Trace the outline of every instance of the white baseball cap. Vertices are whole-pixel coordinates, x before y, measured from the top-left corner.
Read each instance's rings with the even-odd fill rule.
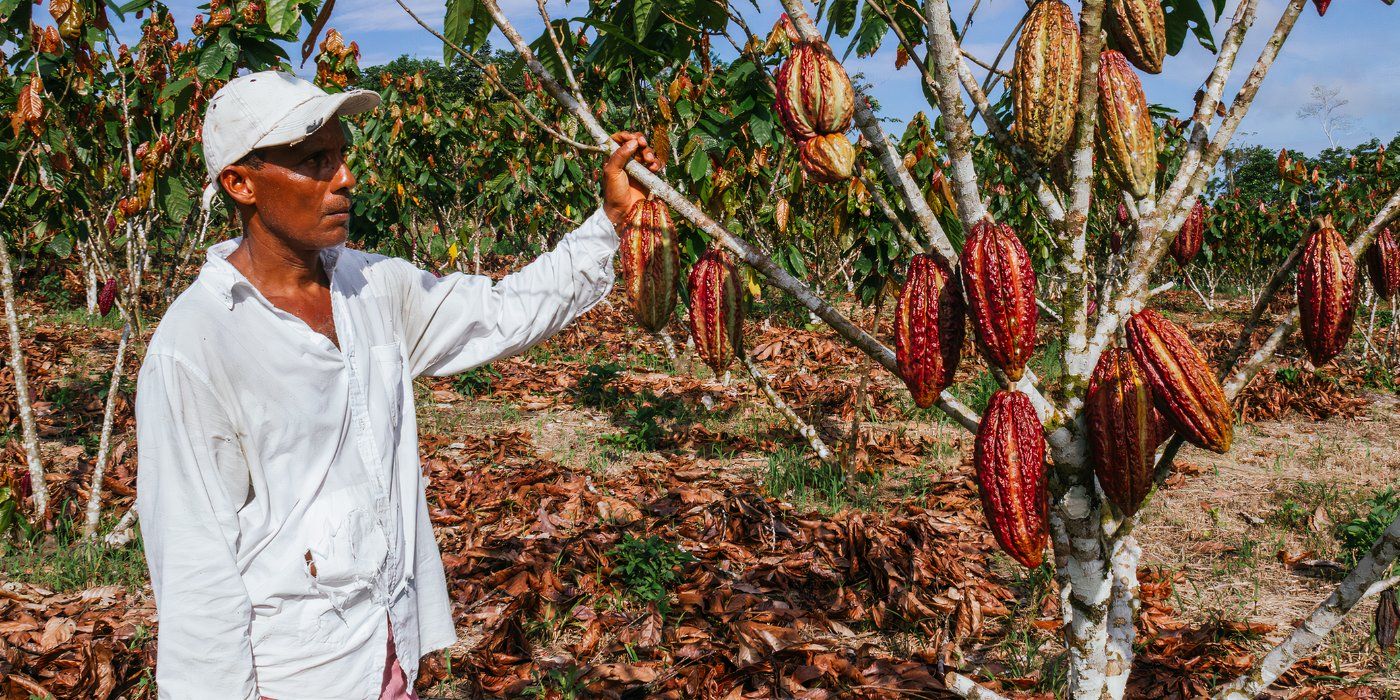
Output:
[[[235,78],[217,91],[208,104],[202,130],[203,153],[212,189],[217,187],[218,177],[222,170],[259,148],[296,144],[313,134],[332,118],[366,112],[381,104],[381,97],[374,91],[361,89],[331,94],[310,82],[286,72],[262,71]]]

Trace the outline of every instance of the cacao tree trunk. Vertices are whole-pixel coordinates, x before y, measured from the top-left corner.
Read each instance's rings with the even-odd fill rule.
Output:
[[[91,539],[96,536],[100,513],[104,473],[108,458],[115,413],[124,363],[124,359],[132,327],[128,321],[124,326],[119,341],[105,405],[103,421],[100,435],[98,452],[95,460],[83,533],[85,538]]]
[[[3,294],[5,313],[10,339],[10,361],[15,384],[16,395],[22,430],[22,441],[26,454],[32,490],[33,512],[32,523],[40,523],[46,515],[48,506],[48,493],[39,446],[37,427],[26,370],[16,306],[16,299],[11,254],[4,236],[0,234],[0,290]]]

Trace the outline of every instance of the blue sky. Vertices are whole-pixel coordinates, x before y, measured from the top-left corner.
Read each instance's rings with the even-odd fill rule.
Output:
[[[1329,144],[1317,121],[1298,119],[1297,112],[1308,100],[1315,84],[1335,88],[1349,103],[1342,109],[1356,121],[1352,129],[1335,137],[1339,145],[1348,146],[1376,137],[1387,140],[1400,130],[1400,7],[1388,7],[1379,0],[1347,0],[1333,3],[1324,19],[1308,5],[1236,137],[1236,143],[1258,143],[1315,153]],[[439,42],[415,24],[393,0],[339,0],[329,25],[362,46],[362,65],[380,64],[403,54],[441,60]],[[892,36],[876,55],[846,61],[849,71],[862,73],[883,106],[883,115],[902,121],[921,109],[929,111],[912,66],[894,70],[895,43]],[[1163,75],[1142,77],[1149,100],[1189,114],[1193,96],[1212,68],[1215,56],[1190,39],[1178,56],[1168,58]],[[1022,0],[983,0],[965,45],[976,56],[990,61],[1026,7]],[[1260,0],[1259,17],[1246,42],[1230,85],[1230,95],[1244,79],[1285,5],[1284,0]],[[524,36],[533,40],[543,27],[532,0],[501,0],[501,5]],[[761,10],[744,12],[755,32],[765,33],[782,10],[777,0],[756,0]],[[444,0],[406,0],[426,21],[441,28]],[[184,39],[200,2],[170,2]],[[567,5],[561,0],[548,0],[555,18],[575,15],[587,7],[579,0]],[[961,22],[972,0],[952,0],[954,16]],[[1236,2],[1232,0],[1214,33],[1219,41]],[[492,43],[505,47],[503,36],[493,32]],[[717,50],[728,45],[715,41]],[[136,34],[128,28],[122,36]]]

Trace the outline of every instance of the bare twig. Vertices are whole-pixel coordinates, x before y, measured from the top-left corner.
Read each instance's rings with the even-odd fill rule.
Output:
[[[813,426],[802,419],[781,397],[773,388],[768,378],[747,353],[741,353],[741,359],[750,377],[766,396],[771,404],[788,421],[792,428],[805,438],[821,461],[831,463],[832,453]]]

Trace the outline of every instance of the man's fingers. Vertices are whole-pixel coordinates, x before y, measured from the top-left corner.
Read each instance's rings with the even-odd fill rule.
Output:
[[[660,172],[661,165],[654,151],[649,146],[645,135],[638,132],[618,132],[612,135],[612,139],[619,144],[619,148],[610,155],[605,168],[623,169],[628,161],[635,158],[651,171]]]
[[[615,135],[615,139],[620,144],[618,149],[611,154],[605,166],[606,168],[618,170],[625,168],[626,163],[633,158],[641,147],[641,143],[636,138],[628,139],[618,139]]]

